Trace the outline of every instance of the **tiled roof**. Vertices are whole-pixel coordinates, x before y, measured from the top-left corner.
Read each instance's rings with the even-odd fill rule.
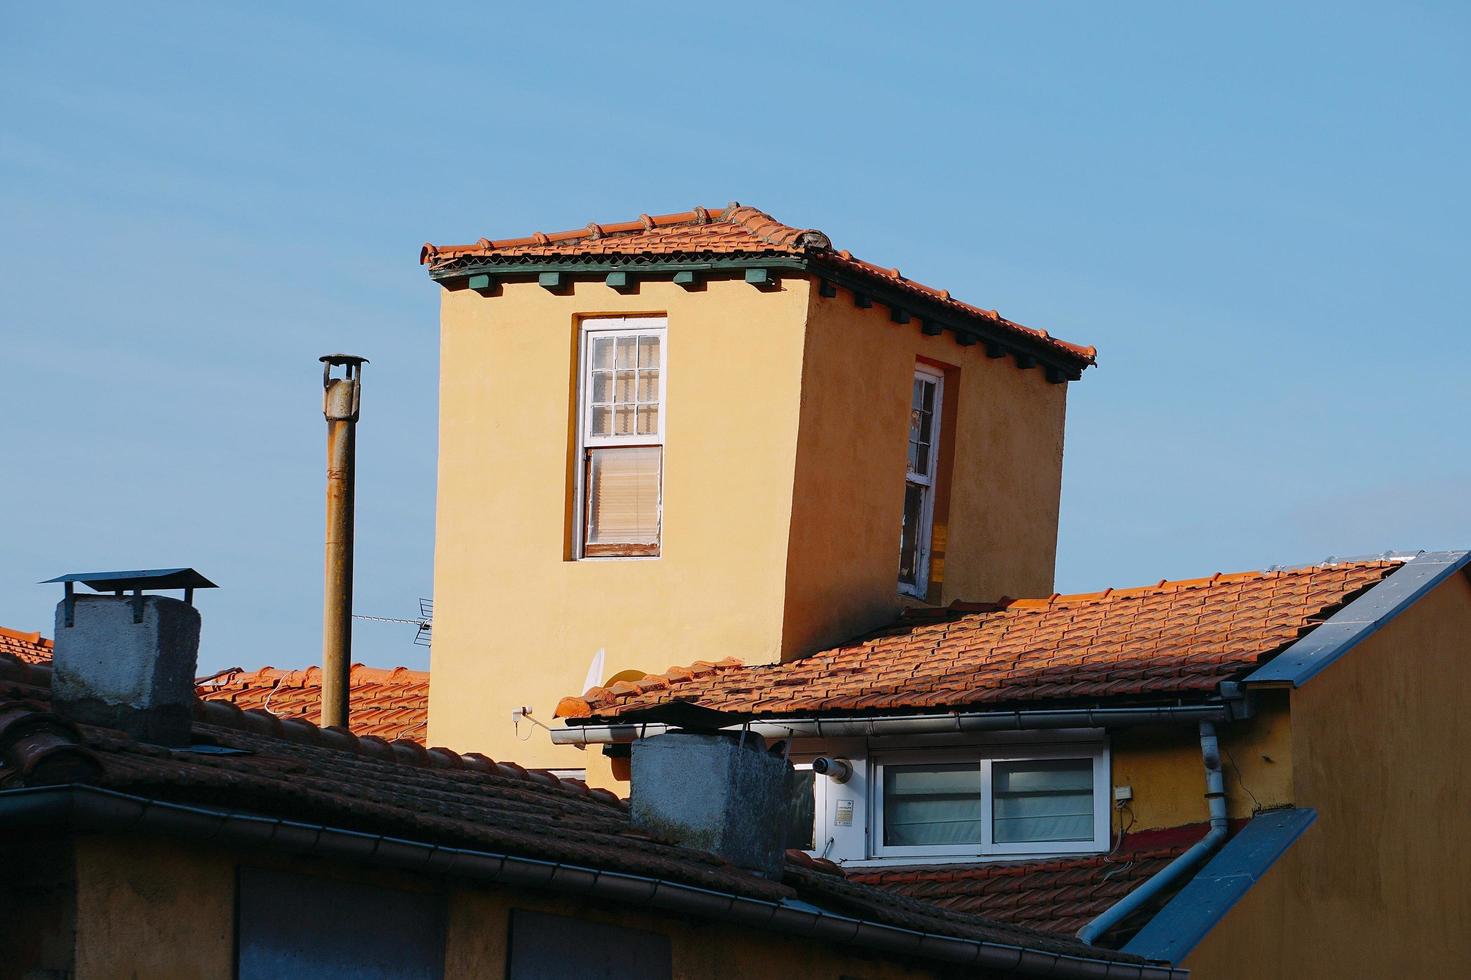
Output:
[[[1222,681],[1234,679],[1310,631],[1339,606],[1399,566],[1392,561],[1364,561],[1271,572],[1253,572],[1182,581],[1163,581],[1148,587],[926,611],[938,621],[905,620],[861,640],[785,664],[745,667],[736,659],[671,668],[663,674],[589,690],[580,698],[563,698],[557,714],[572,720],[606,718],[676,700],[694,701],[711,708],[774,717],[818,716],[835,713],[918,711],[1212,694]]]
[[[427,730],[429,673],[405,668],[382,669],[356,664],[350,668],[350,727],[357,735],[373,735],[389,740],[404,738],[423,744]],[[195,690],[200,698],[231,703],[242,709],[261,708],[283,718],[301,718],[312,722],[320,717],[321,691],[321,669],[315,666],[304,670],[283,670],[267,667],[251,672],[236,667],[199,681]]]
[[[0,790],[62,784],[95,786],[176,804],[242,808],[259,815],[315,823],[453,848],[472,848],[650,877],[773,902],[794,899],[903,928],[1100,959],[1137,960],[1051,936],[924,904],[845,879],[835,866],[793,853],[782,881],[764,879],[726,864],[712,854],[654,840],[631,825],[626,807],[609,792],[481,756],[328,729],[219,701],[196,701],[193,741],[241,751],[237,754],[191,752],[140,743],[114,730],[74,724],[49,712],[51,668],[0,655]]]
[[[419,260],[436,272],[463,266],[467,260],[567,259],[608,257],[745,256],[788,256],[813,258],[831,267],[902,291],[966,317],[976,318],[1050,348],[1081,365],[1095,363],[1097,350],[1051,337],[1047,331],[1026,327],[989,310],[954,299],[947,290],[937,289],[904,277],[899,270],[864,261],[845,250],[834,250],[830,239],[819,230],[789,227],[756,208],[733,203],[722,209],[697,207],[689,211],[655,216],[641,215],[638,219],[610,224],[590,223],[583,228],[498,240],[484,238],[467,245],[423,245]]]
[[[54,642],[41,636],[39,632],[27,633],[0,626],[0,653],[8,654],[26,663],[49,663],[52,657]]]
[[[1209,828],[1202,826],[1142,834],[1126,839],[1126,846],[1116,855],[1090,855],[1041,861],[847,869],[848,879],[877,886],[948,909],[975,914],[1048,933],[1071,936],[1183,852]]]
[[[355,734],[376,736],[391,741],[400,738],[423,744],[427,734],[429,673],[402,667],[383,669],[354,664],[349,671],[350,727]],[[284,719],[316,720],[320,717],[321,671],[317,666],[301,670],[280,670],[269,666],[251,672],[237,666],[196,680],[196,695],[204,699],[230,703],[241,709],[262,709]],[[50,664],[55,644],[37,633],[28,634],[0,627],[0,650],[28,663]]]

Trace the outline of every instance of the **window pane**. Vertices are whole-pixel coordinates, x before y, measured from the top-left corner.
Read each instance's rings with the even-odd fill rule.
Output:
[[[636,338],[628,336],[616,337],[616,344],[617,350],[615,367],[621,369],[631,369],[637,366],[636,348]]]
[[[659,508],[661,449],[657,447],[621,447],[589,450],[587,486],[587,532],[585,543],[591,551],[597,546],[644,546],[626,552],[647,554],[659,541]]]
[[[592,403],[597,404],[608,404],[612,399],[613,388],[611,373],[604,371],[595,371],[592,376]]]
[[[901,532],[901,557],[899,579],[901,584],[912,585],[917,584],[920,558],[920,535],[925,494],[928,489],[913,483],[906,483],[904,508]]]
[[[658,435],[658,411],[656,406],[640,406],[637,410],[637,435]]]
[[[616,402],[629,403],[636,401],[636,372],[632,370],[618,370],[615,375],[616,379],[614,389]]]
[[[884,767],[883,805],[884,845],[942,845],[980,843],[982,827],[979,763],[955,763],[935,765],[889,766]]]
[[[660,361],[659,348],[661,338],[657,335],[647,335],[638,337],[638,367],[643,368],[652,368],[657,370]]]
[[[656,368],[651,370],[640,370],[638,374],[638,389],[637,398],[639,402],[648,403],[657,403],[659,399],[659,374]]]
[[[635,411],[632,405],[619,405],[614,410],[614,435],[631,435],[635,433]]]
[[[612,434],[612,414],[610,409],[605,407],[594,407],[591,412],[590,421],[590,436],[608,436]]]
[[[613,368],[614,344],[612,337],[592,337],[590,365],[593,370],[608,370]]]
[[[815,846],[815,773],[808,769],[792,771],[790,778],[789,822],[786,837],[785,847],[812,851]]]
[[[1093,840],[1093,764],[1091,759],[997,762],[993,766],[994,829],[993,836],[996,843],[1087,841]]]

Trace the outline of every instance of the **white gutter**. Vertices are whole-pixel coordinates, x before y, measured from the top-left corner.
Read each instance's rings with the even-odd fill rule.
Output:
[[[745,729],[768,738],[841,738],[1067,728],[1112,728],[1164,723],[1197,722],[1224,722],[1245,716],[1245,705],[1238,701],[1234,705],[1225,703],[1145,707],[969,712],[895,716],[771,719],[752,721],[747,725],[727,726],[732,732]],[[614,722],[583,725],[570,724],[551,730],[552,743],[562,745],[618,744],[654,737],[676,727],[660,722]]]

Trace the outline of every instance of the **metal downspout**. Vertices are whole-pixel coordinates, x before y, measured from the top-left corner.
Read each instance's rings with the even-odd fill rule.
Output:
[[[1199,726],[1202,757],[1205,769],[1210,828],[1206,835],[1188,850],[1078,931],[1077,937],[1085,943],[1091,944],[1137,910],[1145,906],[1161,892],[1181,878],[1223,844],[1227,834],[1227,809],[1218,741],[1214,723],[1202,720]]]

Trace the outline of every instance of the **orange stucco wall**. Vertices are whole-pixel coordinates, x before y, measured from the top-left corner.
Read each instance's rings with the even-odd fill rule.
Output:
[[[716,279],[692,293],[666,281],[646,281],[635,295],[622,295],[600,282],[578,281],[567,295],[554,295],[534,283],[510,284],[489,298],[467,290],[443,293],[434,637],[428,738],[431,742],[536,766],[583,768],[583,752],[551,745],[545,732],[523,723],[519,737],[512,731],[512,710],[525,704],[547,724],[560,697],[579,693],[595,651],[606,650],[606,676],[628,667],[658,672],[673,664],[735,655],[749,662],[775,661],[781,651],[784,584],[808,283],[799,276],[768,292],[733,279]],[[658,558],[569,561],[578,321],[587,315],[641,313],[668,316],[662,555]]]
[[[951,333],[925,337],[917,323],[893,324],[886,307],[858,308],[846,289],[828,299],[811,290],[803,365],[801,415],[787,572],[788,606],[782,641],[784,658],[798,657],[883,622],[900,609],[897,581],[912,377],[918,359],[944,369],[942,442],[929,601],[940,603],[1050,594],[1053,586],[1067,385],[1049,384],[1040,369],[1020,370],[1011,358],[989,359],[980,344],[962,348]]]
[[[1471,834],[1467,834],[1467,814],[1471,812],[1471,714],[1467,710],[1471,678],[1471,582],[1457,574],[1291,695],[1295,804],[1318,810],[1318,819],[1275,866],[1223,919],[1184,963],[1199,980],[1233,977],[1471,977]]]

